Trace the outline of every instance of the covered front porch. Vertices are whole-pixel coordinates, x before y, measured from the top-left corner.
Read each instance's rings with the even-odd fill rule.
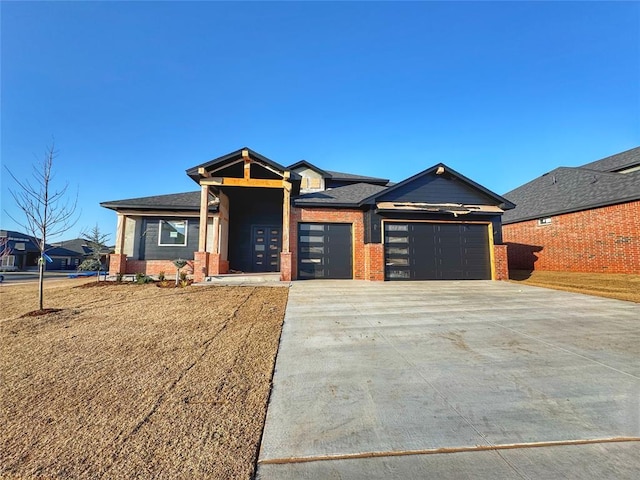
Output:
[[[193,276],[195,281],[203,281],[210,277],[228,274],[251,273],[279,273],[282,281],[291,281],[290,211],[291,195],[295,182],[290,171],[270,160],[248,149],[247,148],[188,170],[187,174],[200,185],[200,217],[198,250],[194,253]],[[217,212],[210,214],[212,204],[217,206]]]

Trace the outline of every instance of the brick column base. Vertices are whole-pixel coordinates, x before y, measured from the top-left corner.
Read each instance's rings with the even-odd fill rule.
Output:
[[[365,270],[366,280],[375,281],[384,281],[385,270],[384,255],[384,249],[382,243],[371,243],[369,244],[365,244],[365,256],[366,268]]]
[[[280,271],[281,275],[280,280],[283,281],[292,281],[292,256],[291,252],[280,252]]]
[[[203,282],[208,274],[209,272],[209,252],[194,252],[193,273],[193,278],[194,282]]]
[[[110,254],[109,265],[109,275],[114,276],[118,274],[123,274],[127,273],[126,268],[127,270],[127,256],[123,254]]]
[[[508,258],[507,251],[507,245],[494,245],[495,274],[495,280],[508,280],[509,278]]]

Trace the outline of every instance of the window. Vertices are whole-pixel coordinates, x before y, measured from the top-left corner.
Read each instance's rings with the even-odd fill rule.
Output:
[[[15,256],[11,255],[10,255],[3,257],[0,262],[0,266],[5,267],[13,267],[15,264]]]
[[[174,221],[164,220],[160,220],[160,229],[158,246],[187,246],[187,220]]]
[[[543,225],[549,225],[553,222],[552,221],[551,217],[544,217],[546,218],[542,218],[538,219],[538,225],[542,226]]]

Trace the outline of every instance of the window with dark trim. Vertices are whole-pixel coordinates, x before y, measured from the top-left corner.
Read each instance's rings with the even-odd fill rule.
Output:
[[[159,228],[158,246],[187,246],[187,220],[160,220]]]
[[[546,217],[538,219],[538,225],[542,226],[546,225],[550,225],[552,222],[552,221],[551,217]]]

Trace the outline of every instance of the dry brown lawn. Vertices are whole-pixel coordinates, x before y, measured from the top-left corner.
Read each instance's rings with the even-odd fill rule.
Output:
[[[251,479],[260,441],[288,291],[279,287],[189,287],[182,289],[161,289],[151,285],[118,285],[88,288],[71,288],[87,281],[47,283],[45,307],[64,309],[59,312],[36,317],[20,317],[34,308],[35,285],[0,287],[1,401],[0,478],[189,478]]]
[[[593,295],[635,302],[640,303],[640,275],[626,274],[586,273],[544,271],[512,271],[510,275],[510,280],[519,283]]]

